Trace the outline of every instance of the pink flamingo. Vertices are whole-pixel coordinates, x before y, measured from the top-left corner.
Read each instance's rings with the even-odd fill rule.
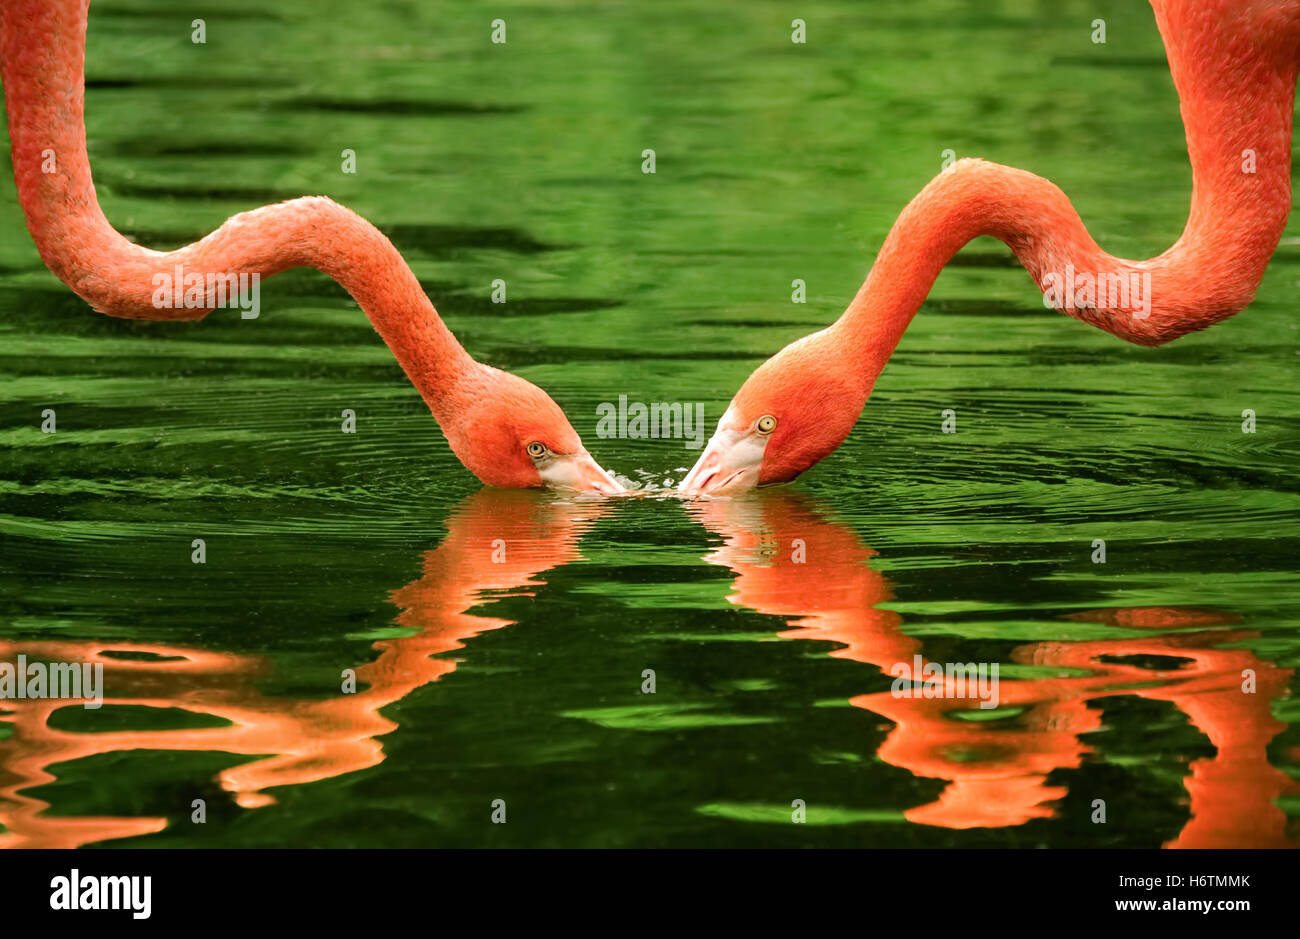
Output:
[[[1180,102],[1194,179],[1190,213],[1184,232],[1171,248],[1149,261],[1131,261],[1110,256],[1095,243],[1065,194],[1049,181],[1021,170],[974,159],[959,160],[929,183],[900,214],[856,298],[833,325],[794,342],[759,367],[736,394],[705,451],[678,488],[693,493],[732,491],[791,480],[836,449],[850,433],[879,375],[942,268],[961,247],[978,236],[991,235],[1005,242],[1058,310],[1137,344],[1155,346],[1216,323],[1249,305],[1285,226],[1290,207],[1291,126],[1300,47],[1300,0],[1151,0]],[[1129,285],[1149,286],[1139,303]],[[1091,290],[1073,272],[1092,272]]]
[[[623,488],[595,463],[559,407],[545,392],[523,379],[475,361],[448,330],[398,251],[378,229],[351,211],[324,197],[301,198],[235,215],[202,240],[170,252],[159,252],[131,243],[110,225],[98,204],[87,156],[84,123],[84,53],[88,0],[5,0],[0,16],[0,58],[16,183],[29,230],[49,269],[97,311],[118,317],[157,320],[199,319],[211,311],[210,293],[202,296],[207,305],[191,308],[156,306],[156,290],[179,270],[207,285],[217,278],[267,276],[300,266],[317,268],[339,282],[364,310],[430,408],[457,458],[482,481],[491,486],[522,488],[542,486],[615,492]]]

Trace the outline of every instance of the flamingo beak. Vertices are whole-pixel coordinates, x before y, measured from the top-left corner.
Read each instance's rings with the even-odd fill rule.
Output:
[[[701,495],[725,492],[732,493],[751,489],[757,486],[768,438],[751,432],[719,429],[691,471],[678,485],[678,491],[691,495]]]
[[[543,483],[550,488],[583,491],[595,491],[607,495],[625,492],[627,490],[596,463],[589,453],[583,450],[568,454],[559,455],[547,466],[541,472]]]

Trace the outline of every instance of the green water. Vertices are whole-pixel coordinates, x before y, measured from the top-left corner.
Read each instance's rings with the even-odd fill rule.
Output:
[[[1296,518],[1300,497],[1296,290],[1300,283],[1300,222],[1293,220],[1252,307],[1242,315],[1163,349],[1140,349],[1050,311],[1000,243],[972,243],[945,272],[892,359],[851,439],[795,485],[738,501],[580,500],[482,489],[453,457],[419,397],[351,299],[321,274],[298,270],[263,283],[260,319],[220,310],[199,324],[128,323],[96,315],[42,267],[16,204],[6,149],[0,193],[0,579],[0,656],[104,664],[106,704],[100,711],[8,700],[0,712],[0,844],[175,846],[1026,846],[1293,845],[1299,835],[1300,710],[1290,695],[1300,651]],[[681,440],[597,439],[596,405],[616,400],[702,402],[710,428],[751,369],[790,340],[829,323],[855,293],[898,210],[939,170],[944,149],[1028,168],[1060,184],[1104,247],[1123,258],[1158,254],[1181,232],[1191,186],[1176,103],[1150,10],[1126,0],[749,4],[214,3],[200,9],[143,0],[94,2],[89,30],[87,124],[97,188],[110,220],[149,247],[170,248],[201,236],[237,210],[304,194],[329,194],[386,229],[471,353],[540,384],[561,404],[600,462],[628,478],[663,484],[697,457]],[[892,697],[889,666],[917,654],[937,663],[998,663],[1000,707]],[[194,16],[207,18],[207,45],[188,41]],[[1093,18],[1107,18],[1107,44],[1089,41]],[[792,16],[807,20],[807,43],[790,42]],[[507,20],[507,44],[488,42],[495,17]],[[508,303],[490,302],[495,278],[508,282]],[[957,412],[957,434],[939,432],[945,408]],[[807,304],[790,302],[793,279],[807,282]],[[341,150],[355,150],[357,173],[341,173]],[[41,433],[42,410],[56,410],[57,433]],[[356,411],[357,434],[341,433],[342,410]],[[656,174],[641,173],[644,149],[656,150]]]

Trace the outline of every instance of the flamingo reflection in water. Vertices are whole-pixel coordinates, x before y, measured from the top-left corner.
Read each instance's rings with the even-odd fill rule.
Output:
[[[464,502],[447,521],[448,537],[424,556],[421,577],[390,595],[411,635],[377,641],[375,660],[356,669],[359,691],[322,700],[266,696],[258,686],[272,671],[265,658],[161,644],[75,641],[0,641],[0,661],[28,659],[104,665],[105,704],[177,709],[222,720],[220,727],[83,733],[50,726],[53,713],[78,702],[5,700],[0,719],[11,732],[0,748],[0,847],[67,847],[156,833],[168,826],[166,817],[51,817],[48,803],[27,791],[55,781],[56,764],[132,750],[226,752],[255,758],[218,774],[218,784],[238,805],[251,808],[273,803],[268,789],[314,782],[369,768],[385,759],[380,738],[398,726],[379,711],[456,669],[455,659],[440,657],[479,633],[512,625],[512,620],[466,612],[508,592],[528,594],[543,582],[538,575],[581,558],[579,540],[609,508],[609,502],[560,502],[532,492],[485,489]],[[972,701],[895,697],[889,692],[859,695],[849,702],[895,724],[878,751],[880,758],[919,777],[949,781],[937,800],[904,813],[913,823],[957,829],[1010,826],[1052,816],[1066,789],[1047,782],[1053,770],[1078,768],[1090,750],[1079,735],[1100,729],[1101,714],[1089,702],[1122,694],[1170,702],[1210,739],[1217,754],[1192,763],[1187,780],[1191,817],[1170,847],[1291,846],[1276,797],[1297,792],[1295,784],[1267,761],[1266,746],[1285,726],[1270,715],[1270,703],[1284,694],[1291,671],[1277,668],[1244,648],[1222,648],[1258,635],[1232,626],[1234,614],[1176,608],[1136,608],[1077,613],[1069,619],[1151,631],[1151,635],[1100,640],[1029,643],[1011,652],[1014,663],[1050,668],[1066,677],[1000,680],[999,704],[1015,710],[1012,719],[976,722],[952,719]],[[821,640],[840,646],[828,654],[888,670],[921,654],[921,642],[903,632],[901,615],[880,606],[892,599],[890,585],[868,562],[874,554],[846,527],[826,519],[810,503],[790,492],[768,490],[744,499],[693,502],[686,509],[725,542],[706,558],[735,572],[731,603],[788,619],[782,637]],[[1151,656],[1176,659],[1180,666],[1155,673],[1131,660]],[[1257,675],[1256,694],[1241,693],[1242,671]],[[800,539],[802,563],[794,563],[788,546]]]
[[[258,689],[271,667],[265,658],[153,643],[0,640],[0,661],[37,660],[103,665],[104,705],[176,709],[225,721],[224,726],[184,729],[78,732],[51,726],[51,716],[62,707],[81,708],[79,700],[6,700],[0,708],[0,722],[12,731],[0,746],[0,847],[63,848],[160,832],[167,826],[167,818],[50,816],[49,803],[24,791],[56,781],[51,766],[95,756],[133,750],[225,752],[262,758],[221,771],[217,782],[241,807],[252,808],[274,803],[269,788],[315,782],[375,766],[385,758],[380,738],[398,727],[379,711],[456,669],[456,660],[438,655],[457,649],[475,635],[514,624],[511,620],[465,612],[506,592],[529,594],[542,583],[538,574],[580,559],[578,541],[609,505],[598,501],[563,502],[536,492],[485,488],[462,503],[447,521],[448,536],[424,556],[422,576],[390,595],[401,611],[395,623],[416,633],[375,642],[376,659],[355,669],[358,691],[321,700],[268,696]]]
[[[1148,635],[1099,640],[1033,642],[1011,652],[1014,664],[1048,669],[1060,677],[1001,679],[998,706],[1012,710],[1010,718],[970,721],[960,717],[987,715],[945,677],[942,697],[897,697],[890,691],[855,696],[849,703],[886,718],[895,724],[878,750],[879,759],[919,776],[949,781],[937,800],[904,812],[911,823],[955,829],[1006,827],[1059,814],[1052,804],[1066,796],[1066,787],[1047,781],[1053,771],[1077,769],[1092,750],[1080,735],[1101,729],[1101,711],[1088,705],[1100,699],[1128,695],[1172,704],[1214,744],[1216,755],[1192,762],[1185,783],[1190,799],[1190,819],[1166,848],[1296,847],[1286,834],[1286,816],[1274,800],[1285,794],[1300,794],[1300,787],[1268,761],[1266,745],[1286,727],[1271,714],[1270,703],[1284,695],[1292,672],[1261,660],[1248,648],[1223,648],[1259,635],[1230,625],[1240,621],[1236,614],[1176,607],[1147,607],[1090,611],[1069,615],[1066,619],[1152,632]],[[901,614],[878,606],[893,599],[888,581],[867,563],[874,554],[849,528],[826,519],[810,502],[787,491],[765,490],[748,499],[696,501],[687,509],[724,542],[705,559],[735,572],[730,603],[788,620],[782,638],[830,641],[842,647],[828,654],[878,667],[888,675],[897,663],[913,663],[921,642],[903,632]],[[1134,659],[1176,659],[1176,667],[1154,671]],[[1243,671],[1255,674],[1255,693],[1243,693]]]

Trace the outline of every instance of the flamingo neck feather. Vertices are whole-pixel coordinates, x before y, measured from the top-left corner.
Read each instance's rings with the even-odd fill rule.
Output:
[[[458,407],[457,394],[481,382],[465,381],[481,369],[445,326],[408,265],[384,234],[355,213],[322,196],[297,199],[235,215],[203,239],[173,251],[157,252],[133,243],[114,229],[99,206],[88,161],[84,120],[84,60],[88,1],[5,0],[0,16],[0,56],[16,184],[28,227],[43,260],[55,275],[99,312],[120,317],[157,320],[202,318],[211,310],[155,307],[155,274],[173,275],[178,266],[188,275],[255,273],[264,278],[296,266],[319,269],[342,285],[362,308],[445,429]]]
[[[1028,172],[980,160],[959,160],[927,185],[899,215],[858,295],[831,329],[856,366],[867,394],[945,265],[959,249],[976,237],[989,234],[1007,244],[1055,308],[1134,343],[1155,346],[1211,325],[1249,305],[1285,227],[1290,207],[1291,130],[1300,43],[1300,2],[1266,3],[1256,0],[1152,0],[1184,121],[1193,179],[1190,211],[1183,233],[1171,248],[1148,261],[1117,259],[1098,247],[1065,194],[1051,182]],[[1123,278],[1114,283],[1150,284],[1145,303],[1098,296],[1093,307],[1055,296],[1044,288],[1056,274],[1067,298],[1066,271]]]

